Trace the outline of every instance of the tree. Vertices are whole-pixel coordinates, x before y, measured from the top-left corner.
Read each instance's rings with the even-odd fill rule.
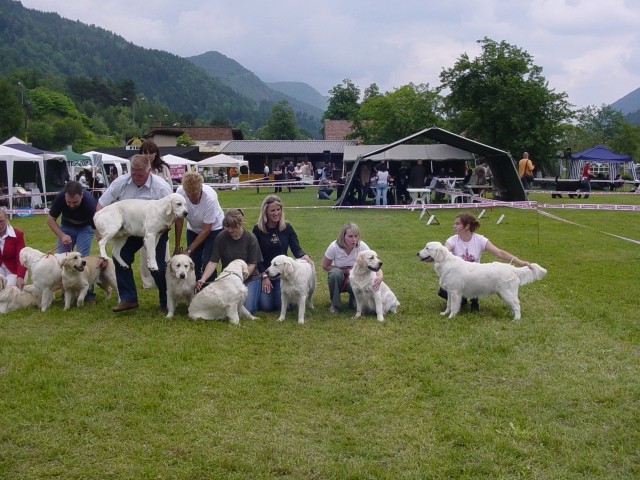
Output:
[[[556,155],[563,130],[562,125],[572,116],[566,93],[557,93],[548,87],[548,83],[542,75],[542,68],[534,64],[531,55],[525,51],[504,41],[499,43],[486,37],[478,42],[482,47],[482,53],[472,61],[466,53],[461,55],[453,67],[442,71],[440,75],[442,90],[449,88],[450,92],[444,101],[452,128],[476,140],[511,152],[517,156],[526,149],[539,165]]]
[[[344,79],[341,84],[335,86],[329,91],[330,95],[328,106],[323,116],[323,120],[354,120],[358,112],[359,108],[360,89],[349,79]]]
[[[21,101],[18,96],[20,93],[16,94],[16,87],[4,78],[0,78],[0,112],[3,112],[0,116],[0,140],[15,135],[21,136],[24,132],[23,127],[23,112],[20,103]]]
[[[258,130],[258,139],[283,140],[293,140],[303,138],[296,124],[294,112],[288,105],[287,101],[283,100],[275,104],[272,108],[272,113],[267,119],[266,124]]]
[[[176,141],[176,145],[179,146],[190,146],[194,145],[194,142],[192,138],[187,134],[184,134],[184,133],[177,137]]]
[[[355,129],[352,138],[361,138],[364,143],[390,143],[428,127],[441,125],[442,99],[435,90],[430,90],[427,84],[414,85],[412,83],[401,87],[392,92],[388,92],[383,95],[371,95],[366,98],[361,105],[354,125]]]

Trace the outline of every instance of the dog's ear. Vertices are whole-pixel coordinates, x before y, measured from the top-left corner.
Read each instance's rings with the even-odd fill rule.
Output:
[[[165,208],[165,215],[170,216],[173,211],[173,199],[167,197],[166,196],[167,200]]]
[[[293,273],[294,267],[293,268],[293,263],[289,261],[286,261],[284,267],[284,273],[289,274]]]
[[[194,271],[195,269],[195,265],[193,261],[194,260],[189,259],[189,271]]]

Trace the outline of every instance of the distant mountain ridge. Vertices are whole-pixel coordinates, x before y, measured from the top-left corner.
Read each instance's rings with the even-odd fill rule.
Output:
[[[256,128],[262,126],[271,112],[271,106],[282,99],[287,101],[296,114],[297,125],[315,138],[320,137],[320,120],[324,110],[271,89],[249,70],[221,54],[217,54],[219,71],[213,73],[206,68],[196,65],[192,61],[164,51],[140,47],[102,28],[63,18],[56,14],[26,8],[17,0],[0,0],[0,76],[19,70],[41,78],[51,77],[57,80],[72,77],[97,77],[119,82],[129,80],[135,82],[135,92],[164,103],[173,111],[198,117],[208,121],[247,121]]]
[[[286,91],[275,88],[271,88],[252,72],[237,62],[216,51],[209,51],[199,55],[186,58],[209,74],[240,94],[259,103],[265,101],[274,103],[285,100],[292,109],[319,119],[323,116],[324,109],[321,102],[318,102],[317,97],[323,98],[319,93],[307,84],[298,83],[298,88],[290,88]],[[306,101],[300,97],[310,98],[314,103]],[[290,85],[296,82],[281,82]]]
[[[610,105],[613,108],[623,113],[627,121],[635,125],[640,125],[640,88],[637,88]]]
[[[328,105],[329,97],[321,95],[319,92],[309,85],[303,82],[281,82],[265,83],[272,89],[278,91],[303,102],[314,106],[325,112]]]

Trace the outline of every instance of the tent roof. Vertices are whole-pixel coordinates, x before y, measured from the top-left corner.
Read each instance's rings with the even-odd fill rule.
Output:
[[[167,155],[163,155],[161,159],[170,165],[190,165],[198,163],[192,160],[187,159],[177,156],[169,154]]]
[[[24,152],[30,154],[43,156],[45,160],[55,159],[56,158],[64,160],[66,158],[63,154],[41,150],[42,149],[37,148],[23,142],[11,144],[3,144],[4,146]]]
[[[75,152],[72,150],[66,149],[68,150],[63,150],[57,153],[64,155],[67,159],[67,161],[89,161],[91,157]]]
[[[242,166],[248,166],[248,161],[244,160],[240,160],[230,156],[224,154],[220,154],[200,161],[197,164],[198,167],[202,166],[213,167],[234,167],[238,168]]]
[[[91,157],[95,155],[101,155],[102,161],[104,162],[117,163],[130,164],[129,160],[113,155],[105,153],[94,151],[87,151],[83,155]]]
[[[0,160],[18,160],[37,161],[42,160],[42,157],[26,152],[6,146],[0,144]]]
[[[582,151],[572,154],[571,157],[574,160],[592,161],[605,163],[620,162],[624,163],[632,161],[632,156],[616,153],[612,151],[604,145],[600,144]]]
[[[425,160],[439,161],[450,160],[474,160],[474,155],[470,152],[444,144],[418,145],[406,145],[402,144],[394,147],[381,153],[371,156],[366,155],[370,152],[384,147],[384,145],[367,145],[345,146],[343,162],[352,162],[356,160],[358,156],[365,156],[369,159],[380,161],[386,160],[391,161],[402,161]]]
[[[11,137],[1,144],[3,145],[20,144],[27,144],[24,141],[14,136]]]
[[[422,136],[483,157],[489,164],[493,177],[493,184],[501,192],[500,199],[507,201],[523,201],[527,199],[526,193],[518,175],[515,163],[509,153],[453,133],[437,127],[429,127],[397,141],[370,152],[357,160],[353,168],[357,168],[359,162]],[[345,194],[350,188],[348,183],[343,190],[343,195],[338,201],[338,205],[342,204]],[[349,176],[349,184],[352,176]]]

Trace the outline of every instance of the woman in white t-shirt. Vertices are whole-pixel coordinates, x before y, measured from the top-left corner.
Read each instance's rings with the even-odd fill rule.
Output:
[[[480,263],[482,251],[488,251],[497,257],[510,263],[521,267],[525,266],[530,267],[530,263],[522,260],[492,244],[487,238],[474,232],[480,227],[480,223],[476,220],[474,216],[468,213],[463,213],[456,216],[453,226],[455,234],[447,239],[445,246],[450,252],[466,261]],[[479,304],[477,298],[471,298],[471,311],[479,311]],[[438,295],[447,299],[447,292],[440,288]],[[463,305],[467,300],[463,298]]]
[[[376,168],[376,176],[377,180],[374,186],[375,190],[375,205],[387,205],[388,201],[387,200],[388,185],[389,173],[387,167],[385,163],[380,163]]]
[[[215,238],[223,229],[224,213],[219,203],[217,194],[209,185],[204,185],[202,175],[196,172],[188,172],[183,175],[181,186],[175,192],[185,197],[188,210],[186,240],[187,247],[184,253],[181,249],[181,241],[184,219],[180,218],[176,221],[174,254],[185,253],[191,257],[195,265],[196,280],[200,279],[204,269],[210,258]]]
[[[358,226],[352,222],[344,224],[338,237],[328,247],[324,255],[322,262],[322,269],[328,272],[328,285],[331,302],[330,313],[337,313],[341,306],[341,301],[340,294],[343,292],[349,292],[349,308],[355,308],[355,299],[349,281],[349,275],[359,253],[369,249],[368,245],[363,241],[360,240],[360,231]],[[378,289],[384,277],[381,269],[376,274],[376,279],[374,282],[374,289]]]

